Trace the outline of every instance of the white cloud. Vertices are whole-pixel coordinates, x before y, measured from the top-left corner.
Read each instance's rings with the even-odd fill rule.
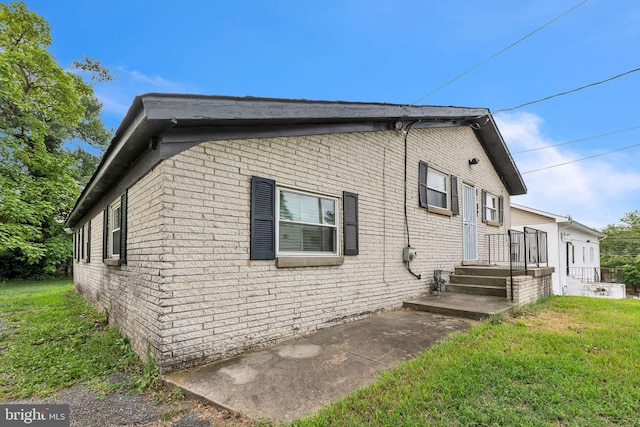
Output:
[[[513,198],[513,202],[561,215],[570,214],[576,220],[592,227],[600,228],[612,223],[617,223],[624,213],[630,211],[631,195],[640,191],[640,171],[623,167],[631,162],[621,160],[619,156],[608,156],[582,162],[574,162],[566,165],[530,173],[526,172],[580,159],[587,156],[574,148],[557,147],[517,154],[520,151],[561,143],[543,134],[543,119],[531,113],[516,113],[496,115],[500,130],[525,180],[529,194]]]

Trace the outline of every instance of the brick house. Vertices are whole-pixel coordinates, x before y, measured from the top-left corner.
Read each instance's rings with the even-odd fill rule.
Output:
[[[510,196],[525,193],[526,188],[488,109],[188,95],[148,94],[136,97],[94,175],[82,193],[65,225],[74,230],[74,281],[76,289],[97,308],[108,311],[109,321],[121,329],[140,355],[148,349],[164,371],[210,362],[384,310],[400,307],[404,299],[427,291],[434,269],[449,269],[461,262],[482,258],[481,235],[506,232],[510,224]]]

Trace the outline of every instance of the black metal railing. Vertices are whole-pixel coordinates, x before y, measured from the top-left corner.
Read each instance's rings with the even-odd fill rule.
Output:
[[[513,278],[514,272],[526,272],[528,268],[534,266],[539,267],[543,264],[548,267],[548,256],[547,233],[530,227],[525,227],[524,231],[512,230],[508,230],[507,235],[501,234],[491,234],[487,235],[487,246],[488,260],[489,264],[508,263],[510,268],[511,288],[511,295],[513,300]]]
[[[597,283],[601,282],[606,283],[621,283],[621,274],[622,272],[620,268],[609,268],[587,267],[569,267],[568,272],[568,277],[579,280],[584,283]]]
[[[547,233],[530,227],[524,227],[525,241],[525,255],[526,263],[530,265],[534,264],[539,268],[543,262],[548,267],[548,256],[547,237]]]

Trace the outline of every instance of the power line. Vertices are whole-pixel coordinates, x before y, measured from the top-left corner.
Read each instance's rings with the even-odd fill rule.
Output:
[[[583,86],[567,91],[559,93],[549,96],[533,101],[528,102],[514,107],[506,108],[495,111],[494,113],[498,113],[502,112],[515,110],[523,107],[548,100],[557,97],[572,93],[591,87],[605,83],[635,72],[640,71],[640,68],[636,68],[609,78]]]
[[[509,45],[491,56],[452,79],[411,103],[410,106],[414,105],[438,91],[461,78],[508,50],[546,27],[570,13],[587,2],[589,0],[585,0],[569,9],[550,21]]]
[[[602,153],[595,155],[582,158],[566,162],[537,169],[521,173],[526,174],[536,172],[553,168],[590,159],[621,151],[629,149],[640,146],[640,144],[635,144],[633,145],[614,150]]]
[[[536,148],[515,152],[512,154],[518,154],[531,152],[551,148],[571,144],[584,141],[595,139],[602,137],[620,133],[640,128],[640,124],[636,126],[620,130],[610,132],[594,136],[587,137],[574,140],[567,142],[551,145],[544,146]]]

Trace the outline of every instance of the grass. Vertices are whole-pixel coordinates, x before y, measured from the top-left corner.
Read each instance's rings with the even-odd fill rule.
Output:
[[[31,396],[48,396],[66,386],[90,381],[99,388],[100,381],[106,384],[108,375],[116,372],[129,371],[138,382],[145,382],[139,379],[144,376],[143,369],[136,354],[131,350],[128,340],[121,335],[117,329],[108,325],[105,315],[100,314],[79,295],[72,291],[72,282],[67,280],[36,282],[10,282],[0,284],[0,398],[21,398]]]
[[[316,416],[294,421],[295,426],[427,425],[432,426],[607,426],[611,425],[640,426],[640,301],[568,297],[556,297],[521,311],[515,316],[496,317],[463,333],[457,333],[416,358],[386,373],[375,383],[320,411]],[[151,357],[141,363],[126,339],[72,289],[71,281],[58,281],[9,283],[0,285],[0,399],[50,395],[61,388],[78,383],[86,383],[109,392],[111,385],[104,379],[114,372],[131,372],[130,388],[150,390],[157,383],[158,371]],[[151,395],[159,401],[179,401],[183,396],[176,390],[170,394],[158,391]]]
[[[421,356],[386,373],[373,385],[355,392],[343,400],[322,410],[316,416],[292,422],[297,426],[359,426],[363,425],[450,426],[611,426],[615,425],[640,426],[640,301],[568,297],[555,297],[520,313],[518,317],[500,317],[458,334],[432,348]]]

